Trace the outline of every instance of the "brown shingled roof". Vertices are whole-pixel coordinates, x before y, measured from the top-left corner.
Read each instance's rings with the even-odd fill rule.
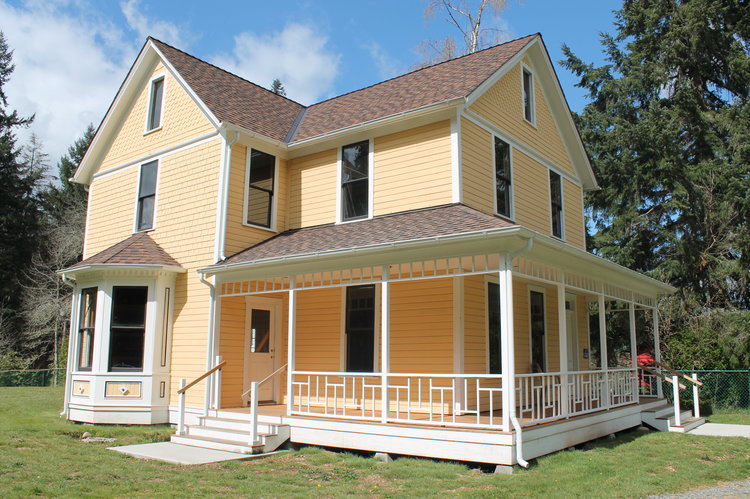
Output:
[[[372,86],[327,100],[309,107],[294,134],[292,142],[313,137],[329,132],[427,106],[444,102],[457,98],[467,96],[531,41],[535,35],[530,35],[471,54],[421,69]]]
[[[70,267],[65,270],[73,270],[91,265],[158,265],[180,267],[179,263],[175,260],[164,250],[145,232],[135,234],[120,242]]]
[[[293,142],[314,137],[345,128],[467,96],[530,42],[536,35],[531,35],[425,68],[306,107],[179,50],[161,41],[151,38],[155,45],[218,120],[236,125],[279,141]]]
[[[279,141],[284,141],[300,112],[304,109],[302,105],[192,56],[156,39],[150,38],[180,75],[215,116],[218,120],[236,125]]]
[[[285,256],[311,255],[327,251],[349,249],[389,243],[417,240],[464,233],[510,227],[515,225],[499,217],[483,213],[463,205],[455,204],[380,216],[367,220],[344,224],[331,224],[286,231],[234,255],[219,263],[217,267],[225,265],[251,262]]]

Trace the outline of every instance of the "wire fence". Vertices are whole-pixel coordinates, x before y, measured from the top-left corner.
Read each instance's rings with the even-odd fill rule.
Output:
[[[65,369],[44,369],[22,370],[0,370],[0,387],[18,387],[49,386],[54,384],[55,380],[55,371],[57,371],[57,383],[60,385],[65,383]]]
[[[748,370],[691,370],[679,371],[689,376],[696,372],[699,381],[704,384],[699,389],[701,412],[708,414],[715,410],[728,411],[739,409],[750,410],[750,369]],[[680,402],[683,407],[691,408],[693,404],[691,384],[686,383],[689,389],[680,391]],[[670,385],[665,384],[664,395],[671,402],[673,397]]]

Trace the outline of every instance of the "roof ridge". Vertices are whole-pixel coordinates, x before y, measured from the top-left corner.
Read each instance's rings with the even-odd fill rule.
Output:
[[[511,40],[498,44],[467,54],[442,61],[411,71],[402,74],[376,83],[334,96],[307,106],[308,109],[332,100],[370,88],[413,74],[461,59],[476,55],[483,52],[508,44],[539,35],[539,32]]]
[[[302,107],[303,109],[309,107],[289,98],[284,95],[278,94],[258,84],[240,76],[209,62],[167,43],[152,36],[148,36],[147,39],[153,40],[181,53],[191,58],[243,81],[261,89],[270,94],[277,96]]]

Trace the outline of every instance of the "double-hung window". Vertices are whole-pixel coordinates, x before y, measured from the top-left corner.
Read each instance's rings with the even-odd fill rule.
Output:
[[[136,230],[139,231],[149,230],[153,228],[156,193],[156,182],[158,171],[158,161],[152,161],[141,166],[140,174],[138,198],[137,215]]]
[[[272,228],[272,214],[274,198],[274,183],[276,164],[276,158],[272,155],[252,149],[248,167],[247,192],[245,223],[268,228]]]
[[[80,315],[79,321],[78,344],[78,352],[77,369],[80,371],[91,371],[93,363],[93,346],[95,334],[96,303],[97,301],[97,287],[83,289],[81,292]]]
[[[348,145],[343,147],[341,153],[341,222],[369,217],[370,194],[369,141],[364,141]]]
[[[551,209],[551,222],[552,235],[558,238],[562,238],[563,234],[563,220],[562,216],[563,212],[562,199],[562,191],[561,176],[557,173],[550,170],[549,180],[550,182]]]
[[[109,371],[142,371],[144,358],[146,314],[148,287],[144,286],[114,286],[112,294],[112,303],[110,331],[109,360]]]
[[[522,81],[523,91],[523,111],[525,120],[532,124],[535,124],[535,113],[534,90],[533,75],[527,69],[523,69]]]
[[[495,190],[497,214],[511,218],[511,166],[510,145],[495,136],[494,140],[495,166]]]
[[[161,127],[163,100],[164,78],[163,76],[152,80],[151,84],[150,95],[146,130],[147,132]]]

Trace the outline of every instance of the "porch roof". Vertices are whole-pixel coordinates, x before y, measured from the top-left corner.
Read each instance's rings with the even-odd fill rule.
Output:
[[[481,212],[460,204],[453,204],[380,216],[367,220],[342,224],[330,224],[286,231],[236,254],[212,267],[217,270],[223,267],[239,264],[291,256],[316,255],[333,251],[368,247],[378,245],[469,233],[479,231],[512,227],[517,225],[502,218]]]

